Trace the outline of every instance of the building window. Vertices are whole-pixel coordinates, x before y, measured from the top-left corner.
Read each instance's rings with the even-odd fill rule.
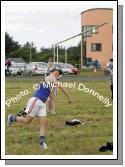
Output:
[[[97,25],[87,25],[87,26],[82,26],[82,32],[88,31],[88,32],[84,33],[83,36],[85,42],[86,41],[86,37],[91,37],[92,36],[92,34],[97,34],[98,33],[98,28],[95,28]],[[91,31],[90,29],[92,29]],[[88,31],[89,29],[90,31]],[[94,28],[95,28],[95,29]]]
[[[102,44],[100,43],[92,43],[91,46],[91,51],[101,51],[102,49]]]
[[[92,34],[94,34],[98,33],[98,28],[95,28],[97,25],[95,25],[90,28],[94,28],[92,29]]]
[[[87,37],[90,37],[92,33],[91,28],[91,26],[87,26],[86,30],[88,31],[86,34]],[[90,30],[90,31],[89,32],[89,30]]]
[[[83,26],[82,28],[82,32],[88,31],[87,30],[87,26]],[[87,34],[85,33],[84,33],[83,36],[85,39]]]

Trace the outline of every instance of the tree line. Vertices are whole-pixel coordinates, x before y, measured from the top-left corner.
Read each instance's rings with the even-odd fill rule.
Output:
[[[5,57],[8,58],[17,58],[21,57],[22,58],[28,63],[30,60],[30,51],[32,55],[32,61],[36,61],[47,62],[47,61],[49,57],[53,57],[53,49],[52,47],[48,48],[42,47],[41,46],[40,51],[37,51],[37,49],[34,43],[32,41],[31,43],[27,41],[25,44],[21,45],[20,46],[19,42],[14,40],[12,36],[10,36],[10,34],[6,32],[5,35]],[[77,46],[72,46],[67,49],[67,62],[73,64],[73,65],[78,64],[80,64],[80,54],[81,46],[80,41]],[[65,48],[61,46],[61,48],[59,45],[59,62],[65,62]]]

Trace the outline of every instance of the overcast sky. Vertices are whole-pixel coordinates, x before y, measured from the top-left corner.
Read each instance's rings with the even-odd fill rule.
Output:
[[[84,1],[82,2],[77,3],[73,4],[73,2],[62,4],[61,2],[55,3],[50,3],[46,4],[41,2],[40,4],[38,1],[33,4],[30,2],[26,2],[28,3],[23,2],[23,4],[13,4],[9,5],[9,4],[5,6],[5,31],[9,33],[13,38],[21,44],[23,44],[27,41],[33,41],[38,50],[42,47],[50,47],[55,43],[66,38],[76,34],[80,32],[81,31],[81,27],[80,20],[81,20],[80,13],[85,10],[92,8],[103,7],[111,7],[113,6],[109,4],[105,5],[103,5],[102,1],[100,6],[98,1],[98,3],[93,2],[93,4],[91,3],[86,5]],[[77,45],[80,40],[80,37],[76,37],[78,38],[72,40],[62,45],[67,47],[70,46]]]

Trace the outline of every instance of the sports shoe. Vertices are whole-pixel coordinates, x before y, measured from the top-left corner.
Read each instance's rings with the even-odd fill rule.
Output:
[[[14,122],[16,121],[16,116],[10,114],[8,115],[7,124],[8,126]]]
[[[7,123],[8,127],[11,123],[12,125],[12,122],[10,118],[12,115],[10,113],[8,116]]]
[[[48,147],[44,141],[43,144],[40,145],[41,149],[47,149]]]

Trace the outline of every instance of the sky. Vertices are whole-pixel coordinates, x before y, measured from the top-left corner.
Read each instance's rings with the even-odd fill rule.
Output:
[[[34,43],[38,51],[39,51],[41,47],[50,47],[54,44],[69,37],[77,34],[80,33],[81,29],[81,18],[80,13],[88,9],[102,7],[112,7],[112,3],[107,4],[109,3],[108,2],[99,4],[99,2],[96,3],[95,1],[91,2],[89,0],[89,4],[84,1],[62,2],[63,1],[53,2],[29,1],[25,1],[21,3],[21,0],[20,3],[6,3],[5,6],[5,31],[9,33],[13,38],[15,40],[19,42],[19,44],[23,44],[27,42],[27,41],[32,42]],[[77,45],[80,40],[80,36],[76,38],[62,44],[65,48],[66,47]]]

